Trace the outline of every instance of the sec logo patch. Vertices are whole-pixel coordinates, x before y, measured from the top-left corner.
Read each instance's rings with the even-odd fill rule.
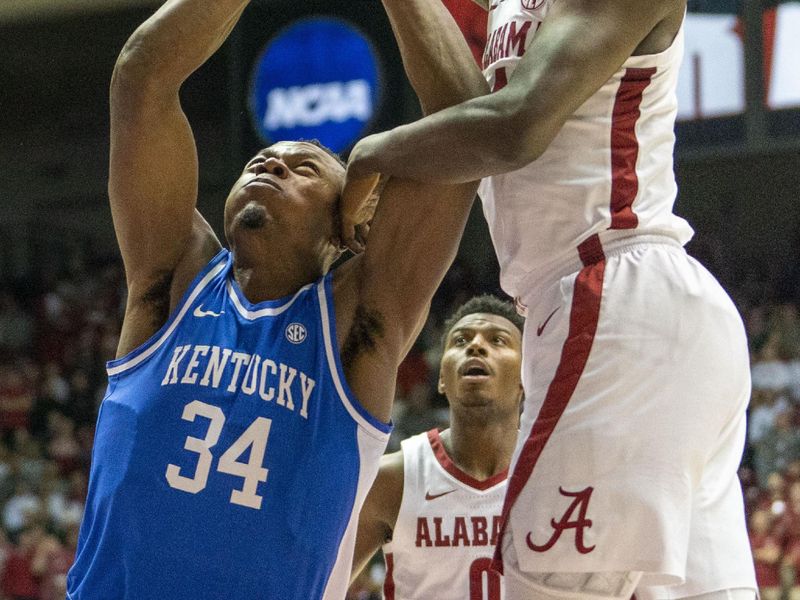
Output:
[[[298,323],[292,323],[288,325],[285,332],[287,340],[294,344],[300,344],[306,339],[307,335],[307,330],[302,324]]]
[[[547,0],[521,0],[522,7],[527,10],[535,10],[541,7]]]

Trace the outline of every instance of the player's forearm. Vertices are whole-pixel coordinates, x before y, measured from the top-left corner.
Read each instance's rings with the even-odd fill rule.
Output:
[[[382,0],[388,15],[400,49],[406,73],[419,98],[425,113],[429,114],[471,98],[488,93],[488,86],[477,66],[463,36],[454,20],[440,0]]]
[[[545,149],[549,136],[543,127],[532,121],[533,117],[519,106],[520,102],[499,92],[490,96],[483,96],[443,110],[418,121],[386,132],[368,137],[356,146],[351,154],[348,171],[354,177],[373,172],[429,183],[463,183],[514,170],[534,160]],[[530,126],[520,126],[524,122]]]
[[[150,82],[169,93],[177,88],[219,48],[228,36],[250,0],[169,0],[151,17],[136,30],[126,43],[118,59],[114,74],[114,82],[122,78]]]

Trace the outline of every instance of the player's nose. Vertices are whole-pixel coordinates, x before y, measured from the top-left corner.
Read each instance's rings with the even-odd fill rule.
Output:
[[[269,157],[262,164],[265,171],[273,175],[282,179],[288,178],[289,171],[288,166],[281,159],[274,157]]]
[[[485,356],[487,353],[486,341],[484,340],[483,336],[479,335],[474,335],[466,347],[467,354],[471,356],[476,355],[481,355]]]

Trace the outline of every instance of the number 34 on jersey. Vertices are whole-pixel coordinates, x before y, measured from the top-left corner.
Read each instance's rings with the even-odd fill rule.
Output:
[[[262,466],[271,427],[272,420],[259,416],[251,424],[220,457],[216,468],[218,472],[243,478],[241,489],[232,489],[230,497],[230,503],[257,510],[261,508],[263,497],[257,494],[258,484],[267,481],[268,470]],[[182,473],[180,467],[174,464],[168,464],[165,475],[168,483],[174,489],[193,494],[198,494],[206,488],[214,459],[211,450],[218,442],[226,420],[225,415],[219,407],[196,400],[186,405],[182,414],[182,420],[194,422],[197,417],[208,419],[209,425],[204,438],[187,437],[184,444],[184,450],[197,454],[197,463],[193,474]],[[238,460],[250,449],[247,461]]]

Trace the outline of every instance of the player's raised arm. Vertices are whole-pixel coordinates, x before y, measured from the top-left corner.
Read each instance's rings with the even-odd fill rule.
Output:
[[[353,150],[350,169],[352,176],[363,176],[372,172],[434,182],[463,182],[514,170],[536,159],[547,147],[570,115],[599,88],[661,23],[681,23],[685,0],[654,2],[647,0],[560,0],[554,3],[538,30],[529,30],[526,36],[535,36],[506,86],[492,94],[468,101],[394,130],[365,138]],[[396,24],[404,33],[420,24],[404,20]],[[417,50],[401,44],[405,57]],[[437,14],[431,11],[428,18],[428,27]],[[663,28],[673,35],[677,25]],[[663,47],[668,46],[672,39],[666,39]],[[439,60],[448,61],[447,54]]]
[[[399,46],[407,75],[418,96],[424,114],[429,115],[457,103],[487,93],[488,87],[459,29],[441,0],[383,0],[384,5]],[[358,213],[368,195],[369,181],[375,182],[374,172],[365,171],[360,168],[360,143],[351,154],[348,175],[342,201],[342,239],[353,248],[354,224],[364,219],[363,212]]]
[[[477,182],[455,185],[421,184],[393,177],[387,184],[377,207],[364,254],[341,270],[345,280],[351,282],[360,311],[353,320],[342,312],[338,315],[340,335],[349,330],[349,339],[340,339],[348,380],[356,395],[374,416],[385,421],[390,417],[394,386],[394,372],[424,323],[430,300],[453,260],[477,189]],[[454,21],[442,19],[441,27],[433,28],[421,21],[419,29],[405,31],[401,43],[405,45],[436,43],[436,51],[453,56],[455,61],[468,61],[474,65],[470,72],[465,67],[461,77],[440,77],[420,75],[411,79],[425,111],[439,110],[485,92],[487,85],[477,70],[464,38]],[[347,223],[348,208],[357,207],[359,198],[348,192],[363,185],[363,181],[350,179],[342,196],[343,211],[342,222]],[[409,18],[421,15],[428,0],[411,0],[395,4]],[[406,57],[420,68],[433,63],[430,52]],[[347,292],[341,288],[336,297],[343,299]]]
[[[450,13],[440,0],[382,0],[399,47],[406,73],[419,98],[424,114],[429,115],[452,105],[455,98],[470,98],[487,92],[488,88],[468,46]]]
[[[378,474],[360,512],[351,575],[351,584],[363,570],[380,547],[391,539],[402,499],[404,478],[404,463],[402,451],[382,456]]]
[[[187,252],[194,252],[198,268],[220,247],[212,231],[195,210],[198,186],[198,163],[194,137],[179,102],[179,87],[224,41],[247,4],[248,0],[170,0],[134,32],[123,48],[115,66],[110,89],[111,135],[109,193],[114,224],[125,267],[129,290],[129,300],[120,348],[120,353],[138,345],[161,324],[165,310],[151,311],[145,299],[155,296],[168,296],[178,263]]]

